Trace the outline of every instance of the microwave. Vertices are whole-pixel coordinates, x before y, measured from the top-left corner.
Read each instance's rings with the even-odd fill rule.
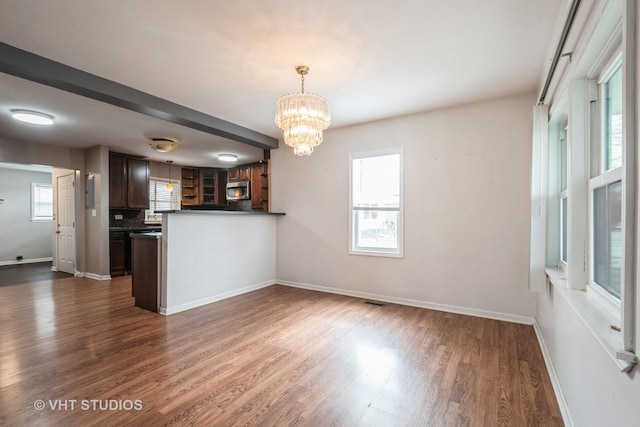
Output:
[[[242,200],[246,200],[250,199],[250,181],[238,181],[227,183],[226,188],[226,199],[230,201]]]

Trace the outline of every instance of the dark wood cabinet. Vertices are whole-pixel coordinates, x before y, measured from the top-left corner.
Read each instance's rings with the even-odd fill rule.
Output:
[[[112,209],[137,209],[141,210],[149,208],[149,165],[147,161],[126,156],[116,153],[110,153],[109,162],[109,207]]]
[[[199,190],[200,194],[199,201],[200,205],[226,205],[226,174],[223,170],[212,168],[201,168],[199,171],[200,180],[199,181]]]
[[[181,174],[181,182],[182,206],[215,206],[226,205],[226,184],[227,176],[226,171],[220,169],[212,168],[183,167]]]
[[[109,247],[110,261],[110,276],[115,277],[124,275],[127,270],[126,259],[127,261],[127,238],[125,232],[111,232],[110,235]]]
[[[127,197],[128,207],[131,209],[149,209],[149,162],[142,160],[129,158],[127,161],[128,165],[127,170],[128,176]]]
[[[250,193],[251,197],[251,208],[255,210],[259,209],[260,210],[268,211],[269,187],[269,163],[266,159],[260,162],[250,165],[251,175],[250,183],[251,187]]]
[[[127,177],[126,171],[127,165],[127,159],[124,157],[110,153],[109,162],[109,207],[112,208],[124,209],[126,204],[126,195],[127,185],[126,181]]]
[[[181,200],[182,206],[194,206],[200,204],[199,191],[199,169],[194,167],[183,167],[181,170]]]
[[[246,181],[251,179],[251,166],[249,165],[237,166],[239,167],[230,168],[228,174],[228,179],[230,182],[241,181]]]
[[[160,255],[159,237],[138,236],[134,235],[132,239],[132,295],[135,299],[134,305],[154,312],[158,312],[159,306],[159,301]]]

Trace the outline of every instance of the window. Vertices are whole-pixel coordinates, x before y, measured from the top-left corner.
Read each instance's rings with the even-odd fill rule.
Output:
[[[382,152],[351,155],[350,159],[351,241],[350,253],[382,256],[401,257],[403,252],[402,241],[403,220],[402,213],[402,151],[397,149]]]
[[[593,138],[591,152],[598,156],[599,160],[590,162],[593,168],[589,182],[591,221],[591,230],[590,283],[597,286],[615,298],[618,306],[621,295],[622,251],[624,240],[622,221],[622,167],[623,163],[622,142],[622,71],[621,60],[617,59],[606,69],[599,82],[599,94],[600,104],[599,119],[595,118],[599,124],[601,130],[599,138]]]
[[[145,222],[160,222],[162,217],[160,213],[155,213],[155,211],[168,210],[176,210],[180,209],[180,181],[161,178],[156,178],[152,177],[149,181],[149,197],[150,209],[145,211]],[[173,184],[173,189],[168,188],[169,183]]]
[[[32,183],[32,198],[31,221],[51,221],[53,218],[53,193],[51,184],[46,184]]]
[[[567,139],[568,123],[566,117],[560,124],[559,134],[560,138],[559,143],[559,180],[560,186],[559,190],[560,202],[560,267],[566,266],[568,257],[567,255],[568,245],[567,239],[568,237],[568,191],[567,186],[568,176]]]

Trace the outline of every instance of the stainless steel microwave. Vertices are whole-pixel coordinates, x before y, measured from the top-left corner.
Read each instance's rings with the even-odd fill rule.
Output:
[[[227,183],[226,188],[226,196],[227,200],[231,201],[240,200],[246,200],[250,199],[250,181],[237,181]]]

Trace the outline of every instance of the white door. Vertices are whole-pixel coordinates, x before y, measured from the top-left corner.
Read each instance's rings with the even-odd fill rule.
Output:
[[[74,266],[75,260],[75,190],[74,188],[75,178],[74,174],[57,177],[57,227],[56,231],[57,241],[57,267],[58,271],[66,272],[71,274],[75,274]]]

